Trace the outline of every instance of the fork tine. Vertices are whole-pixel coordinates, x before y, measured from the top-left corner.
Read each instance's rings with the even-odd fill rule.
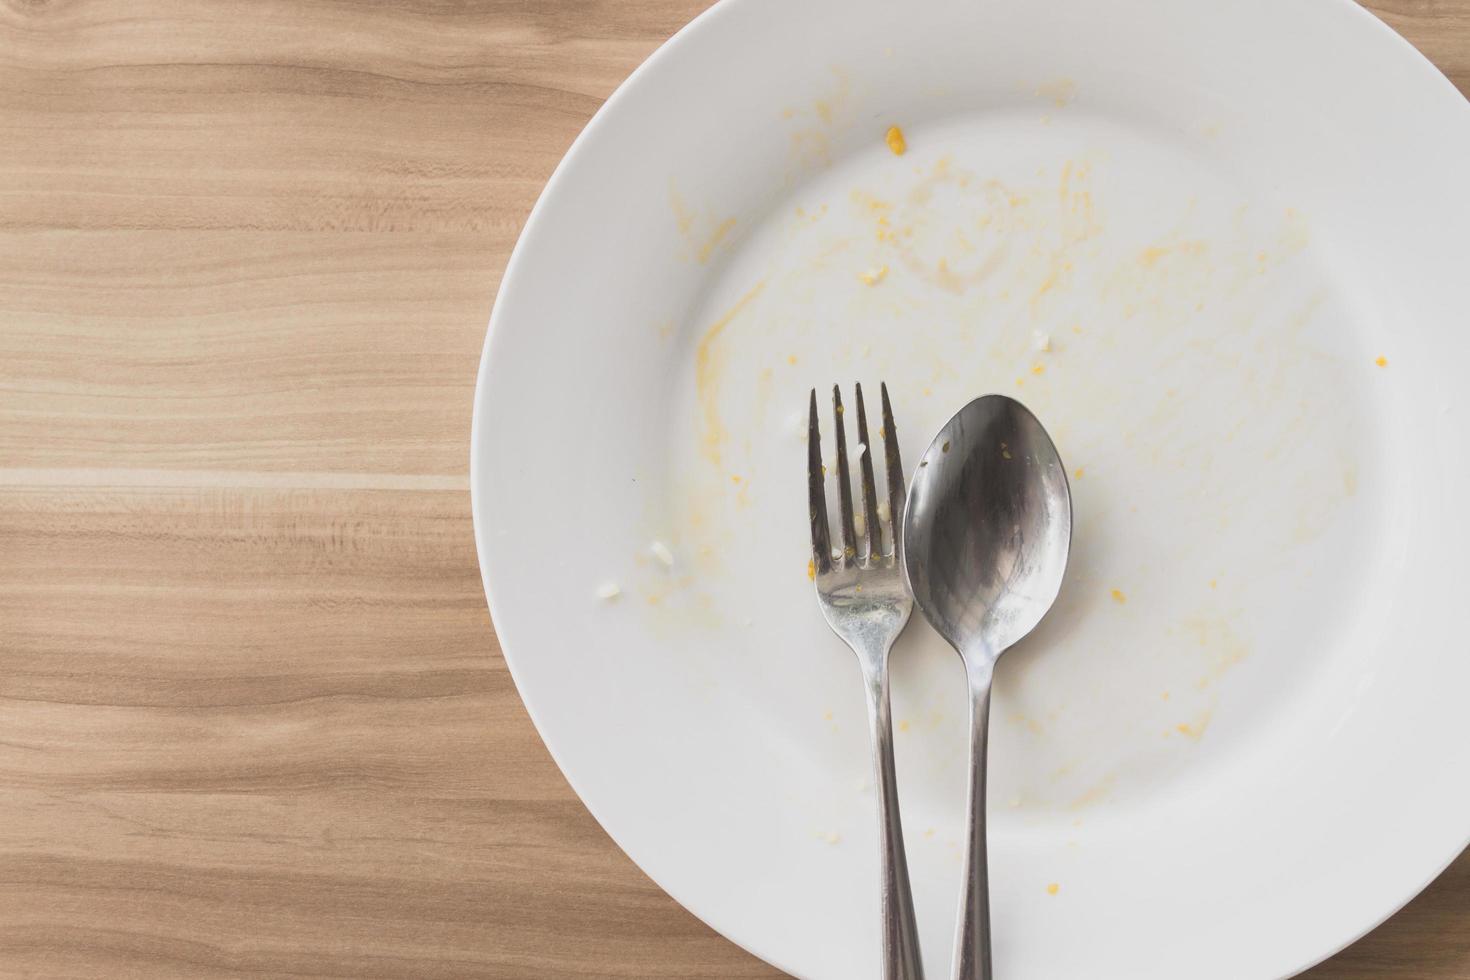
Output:
[[[868,555],[873,559],[882,555],[882,538],[878,514],[873,462],[873,446],[870,442],[861,383],[854,385],[857,412],[858,436],[861,447],[859,461],[863,508],[867,535]]]
[[[819,420],[815,387],[810,396],[808,443],[809,452],[808,457],[809,510],[814,568],[819,571],[828,571],[831,566],[831,553],[830,532],[826,504],[823,467],[821,456]]]
[[[893,554],[897,558],[905,504],[905,490],[904,473],[901,462],[897,435],[886,383],[881,383],[881,390],[885,466],[890,508],[890,540],[894,543]]]
[[[844,412],[839,386],[833,385],[833,395],[839,491],[840,516],[844,559],[850,562],[857,556],[857,539],[855,529],[850,473],[846,447],[843,416]]]

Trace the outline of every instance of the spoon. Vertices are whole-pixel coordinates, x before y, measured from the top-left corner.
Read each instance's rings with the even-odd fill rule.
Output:
[[[1018,401],[1002,395],[987,395],[970,402],[943,427],[920,461],[908,493],[902,540],[904,570],[916,603],[927,620],[959,653],[966,671],[971,698],[971,740],[966,867],[956,939],[954,974],[955,980],[992,980],[986,849],[985,788],[987,726],[993,669],[1000,656],[1038,624],[1057,597],[1069,555],[1072,520],[1070,492],[1064,468],[1052,441],[1035,416]]]

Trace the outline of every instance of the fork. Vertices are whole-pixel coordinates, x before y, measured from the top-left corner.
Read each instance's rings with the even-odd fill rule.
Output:
[[[904,479],[886,383],[882,388],[882,428],[878,431],[884,445],[888,518],[881,521],[862,388],[855,386],[865,541],[858,541],[840,387],[833,385],[833,403],[842,550],[833,553],[825,489],[826,468],[822,462],[816,389],[811,390],[808,440],[809,500],[813,571],[819,604],[830,627],[857,655],[863,673],[876,777],[881,837],[882,976],[887,980],[922,980],[922,967],[898,803],[890,714],[888,660],[892,646],[911,616],[913,601],[902,575],[897,529],[903,527]]]

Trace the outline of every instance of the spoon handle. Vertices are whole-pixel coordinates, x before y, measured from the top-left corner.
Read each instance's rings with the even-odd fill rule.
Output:
[[[966,667],[971,697],[971,747],[969,780],[968,827],[965,855],[965,870],[957,929],[953,977],[957,980],[992,980],[986,827],[986,775],[988,720],[994,661],[987,657],[981,663],[971,663],[967,656]]]
[[[901,823],[892,740],[888,678],[885,656],[866,680],[867,697],[879,810],[881,850],[882,977],[886,980],[923,980],[922,963]]]

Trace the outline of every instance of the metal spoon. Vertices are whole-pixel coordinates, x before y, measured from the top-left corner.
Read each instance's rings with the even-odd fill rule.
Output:
[[[986,395],[967,404],[939,432],[921,460],[908,492],[902,542],[905,572],[916,603],[931,625],[957,650],[964,664],[971,694],[971,756],[966,870],[956,939],[955,980],[992,980],[985,822],[986,737],[993,670],[999,656],[1037,626],[1058,595],[1069,553],[1072,521],[1070,493],[1064,467],[1048,434],[1028,409],[1004,395]]]

